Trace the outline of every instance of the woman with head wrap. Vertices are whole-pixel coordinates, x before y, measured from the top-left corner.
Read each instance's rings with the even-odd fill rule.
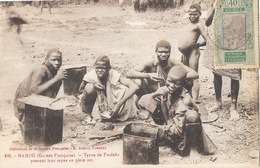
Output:
[[[83,96],[81,102],[82,111],[86,114],[85,122],[98,122],[104,119],[113,120],[124,121],[135,116],[136,111],[135,104],[133,98],[134,92],[137,90],[138,86],[128,79],[124,77],[114,69],[111,69],[110,61],[107,56],[100,56],[96,58],[94,66],[94,70],[91,71],[84,76],[82,83],[79,89],[79,93],[83,92]]]
[[[67,74],[66,70],[59,70],[62,64],[62,52],[57,49],[50,49],[47,53],[46,57],[45,58],[45,62],[41,65],[35,66],[26,78],[25,78],[19,86],[17,90],[15,95],[14,106],[15,115],[19,120],[21,122],[20,126],[23,133],[24,114],[25,110],[25,104],[18,101],[16,100],[30,95],[31,94],[36,94],[46,96],[51,98],[55,98],[58,92],[61,85],[62,80],[67,78]]]

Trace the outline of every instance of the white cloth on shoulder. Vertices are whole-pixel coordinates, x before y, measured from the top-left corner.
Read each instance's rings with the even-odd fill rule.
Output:
[[[112,110],[117,103],[123,98],[126,93],[128,88],[120,83],[119,80],[121,76],[122,75],[115,70],[110,68],[106,85],[106,100],[109,109],[107,110]],[[134,99],[133,97],[129,99],[128,99],[124,105],[122,105],[120,110],[117,115],[115,115],[113,119],[115,120],[124,121],[130,118],[132,118],[136,116],[136,114],[137,108],[136,108]],[[94,69],[84,76],[83,80],[89,83],[101,83],[98,78]],[[96,115],[94,114],[99,111],[98,106],[98,100],[97,98],[93,108],[92,115]]]

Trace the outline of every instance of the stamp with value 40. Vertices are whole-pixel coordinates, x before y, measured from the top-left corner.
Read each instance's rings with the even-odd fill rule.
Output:
[[[258,11],[257,0],[219,0],[217,4],[216,4],[213,22],[214,30],[211,35],[213,37],[209,37],[214,45],[214,61],[216,69],[239,69],[258,68],[259,64],[258,41]]]

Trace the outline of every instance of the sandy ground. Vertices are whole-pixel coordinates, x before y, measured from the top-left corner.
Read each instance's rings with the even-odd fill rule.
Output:
[[[1,8],[1,40],[0,59],[1,69],[0,73],[1,79],[1,84],[0,113],[3,127],[0,135],[1,141],[12,146],[24,146],[18,125],[18,122],[13,113],[12,101],[16,89],[19,84],[25,77],[33,66],[43,62],[45,53],[48,48],[59,47],[63,53],[64,59],[64,64],[73,64],[82,63],[91,65],[95,57],[101,55],[106,55],[110,57],[112,66],[123,73],[132,67],[143,61],[155,56],[154,50],[156,42],[162,39],[167,39],[172,45],[172,52],[171,56],[180,59],[180,54],[176,47],[178,39],[182,37],[181,28],[187,20],[183,9],[174,9],[163,12],[148,11],[145,13],[135,13],[131,7],[127,6],[124,10],[117,6],[92,5],[76,6],[72,5],[54,9],[51,16],[45,8],[43,15],[39,15],[40,9],[28,6],[14,8],[23,18],[29,21],[29,25],[25,25],[19,38],[14,30],[6,31],[6,24],[5,9]],[[223,92],[223,110],[218,112],[219,118],[214,124],[225,127],[224,130],[208,124],[203,124],[205,130],[218,147],[216,154],[208,156],[202,156],[201,164],[210,164],[212,165],[226,163],[232,164],[239,163],[256,163],[258,159],[249,156],[250,152],[258,149],[258,75],[257,71],[251,70],[243,70],[238,103],[239,108],[240,120],[236,122],[229,121],[230,93],[230,79],[224,77]],[[64,110],[63,142],[55,146],[86,146],[92,142],[87,141],[89,128],[85,129],[85,127],[82,123],[84,116],[80,111],[78,107],[71,107]],[[202,102],[202,106],[208,108],[214,104],[214,99],[213,76],[210,70],[206,69],[202,64],[204,53],[203,48],[201,52],[200,67],[199,71],[201,88],[200,93]],[[179,157],[176,153],[172,152],[169,147],[160,147],[160,164],[183,164],[188,163],[188,159]],[[117,140],[104,145],[110,150],[119,152],[121,156],[109,161],[117,163],[122,163],[122,140]]]

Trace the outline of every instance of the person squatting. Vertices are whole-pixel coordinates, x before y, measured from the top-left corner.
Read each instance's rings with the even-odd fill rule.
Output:
[[[82,94],[81,103],[81,108],[82,112],[86,113],[85,121],[90,124],[94,124],[107,121],[117,122],[121,122],[132,119],[138,119],[137,111],[149,115],[148,120],[152,119],[156,125],[160,128],[158,132],[159,141],[163,141],[173,149],[178,151],[181,156],[190,155],[193,160],[198,160],[198,152],[213,153],[214,151],[204,148],[206,142],[212,143],[212,140],[203,141],[202,137],[207,137],[202,127],[200,118],[199,109],[192,99],[190,93],[186,88],[187,83],[187,79],[199,77],[195,71],[184,65],[176,60],[169,60],[169,50],[170,46],[169,42],[162,40],[157,43],[155,52],[157,53],[157,64],[152,64],[150,69],[139,73],[145,76],[143,79],[136,80],[127,78],[112,68],[108,56],[100,56],[96,58],[94,65],[94,69],[87,73],[84,77],[80,86],[78,94]],[[16,93],[14,104],[16,117],[19,118],[21,131],[23,131],[24,114],[26,110],[24,104],[16,99],[33,94],[37,94],[49,97],[54,98],[57,94],[61,85],[61,80],[68,78],[66,70],[60,70],[62,62],[62,52],[56,49],[50,49],[47,54],[43,64],[33,69],[29,75],[19,86]],[[155,81],[162,83],[151,90],[137,96],[133,96],[138,92],[147,90],[139,89],[148,86],[154,86],[149,83],[155,84]],[[156,77],[159,65],[168,67],[165,73],[165,68],[160,68],[163,77]],[[142,86],[142,80],[148,83]],[[152,61],[148,61],[148,66]],[[168,53],[166,57],[164,53]]]

